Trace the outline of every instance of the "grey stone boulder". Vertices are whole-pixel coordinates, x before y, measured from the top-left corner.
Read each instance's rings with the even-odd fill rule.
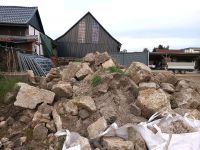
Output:
[[[152,89],[145,89],[147,90],[143,90],[139,91],[139,94],[135,104],[141,109],[142,115],[143,116],[146,118],[148,118],[155,113],[164,108],[171,109],[170,101],[169,100],[167,96],[163,90],[159,89],[160,90]]]
[[[57,109],[53,109],[52,114],[53,118],[57,131],[59,131],[63,129],[62,124],[63,124],[60,116],[56,110]]]
[[[139,90],[150,89],[151,88],[156,89],[157,87],[156,83],[152,82],[142,82],[140,83],[139,84]]]
[[[44,114],[38,111],[36,111],[33,117],[32,121],[34,124],[41,123],[46,123],[50,121],[50,117],[49,114]]]
[[[102,64],[102,67],[106,69],[110,67],[116,66],[112,59],[110,59],[106,61]]]
[[[130,111],[133,115],[137,116],[141,116],[142,113],[140,108],[133,103],[129,105],[132,107],[130,107]]]
[[[89,125],[87,129],[90,140],[91,139],[97,138],[99,135],[100,134],[104,132],[104,131],[107,127],[107,123],[104,117],[99,118],[97,121],[96,121],[90,125]]]
[[[106,119],[108,123],[112,123],[116,121],[117,117],[117,114],[114,108],[113,107],[108,105],[109,106],[105,106],[100,109],[100,112],[102,116]]]
[[[81,119],[85,119],[89,117],[90,115],[90,114],[86,109],[82,109],[80,110],[79,111],[79,115]]]
[[[48,132],[48,129],[44,126],[42,124],[38,124],[34,127],[33,132],[33,139],[38,140],[45,140],[47,136]]]
[[[54,93],[50,91],[46,90],[31,86],[27,84],[24,83],[19,86],[21,86],[16,98],[16,101],[14,103],[15,106],[19,106],[24,108],[35,109],[35,107],[39,104],[44,102],[45,103],[51,104],[54,100],[55,93]]]
[[[81,63],[79,62],[70,62],[68,66],[67,64],[67,67],[61,71],[62,80],[65,81],[71,81],[71,78],[74,78],[76,74],[81,68]]]
[[[152,75],[151,70],[149,67],[144,64],[143,64],[139,62],[134,62],[126,69],[125,73],[129,75],[132,80],[137,84],[139,84],[141,82],[146,82],[150,80]]]
[[[69,114],[74,115],[78,115],[78,107],[72,102],[74,101],[66,101],[68,102],[63,102],[63,106],[65,110],[66,113]]]
[[[95,61],[95,54],[93,53],[90,53],[86,54],[86,55],[83,59],[83,61],[87,62],[92,63]]]
[[[130,141],[126,141],[119,137],[103,137],[103,147],[107,150],[134,150],[134,144]]]
[[[7,126],[7,122],[5,121],[0,121],[0,129],[8,127]]]
[[[84,63],[81,65],[81,69],[78,71],[77,71],[75,75],[78,79],[79,80],[83,79],[88,75],[93,73],[92,69],[90,68],[88,63]]]
[[[175,92],[175,88],[172,84],[168,83],[161,83],[161,88],[165,91],[169,93],[170,93],[170,94]]]
[[[54,82],[52,83],[57,82],[62,79],[61,78],[61,77],[59,68],[51,68],[51,69],[48,74],[47,74],[45,78],[42,82],[42,87],[45,87],[45,83],[46,84],[50,82]],[[40,80],[41,82],[41,79]]]
[[[154,76],[152,78],[153,81],[157,83],[169,83],[173,85],[176,85],[177,81],[178,83],[178,78],[176,77],[177,76],[172,73],[173,72],[166,71],[162,71],[164,72],[158,72],[154,73]]]
[[[185,116],[187,113],[187,117],[194,119],[192,118],[194,118],[198,120],[200,120],[200,112],[196,109],[187,109],[177,108],[173,110],[175,112],[181,115],[181,116]]]
[[[73,94],[73,89],[70,83],[64,82],[60,82],[57,84],[53,85],[52,89],[50,90],[53,91],[56,95],[57,97],[61,97],[70,98]]]
[[[186,88],[174,93],[173,96],[174,101],[177,105],[179,108],[194,109],[198,108],[200,105],[200,94],[195,90],[191,88]]]
[[[97,52],[95,56],[95,65],[98,66],[105,62],[106,61],[110,59],[110,57],[108,53],[107,52],[101,53]]]
[[[79,96],[81,97],[77,97],[73,99],[73,103],[80,108],[83,108],[91,112],[95,112],[96,110],[96,106],[94,100],[89,96]]]

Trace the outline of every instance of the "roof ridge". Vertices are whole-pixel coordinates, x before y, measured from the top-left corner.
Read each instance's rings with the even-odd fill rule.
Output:
[[[30,21],[33,17],[37,11],[38,9],[38,7],[36,7],[33,13],[29,19],[28,19],[26,23],[29,23]]]
[[[16,6],[12,5],[8,6],[9,5],[0,5],[0,7],[11,7],[24,8],[37,8],[38,10],[38,7],[36,6],[18,6],[14,5]]]

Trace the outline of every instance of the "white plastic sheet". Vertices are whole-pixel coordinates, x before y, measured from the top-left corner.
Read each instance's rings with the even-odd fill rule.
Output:
[[[127,124],[121,127],[118,127],[116,123],[114,123],[107,129],[96,138],[99,138],[103,136],[117,136],[127,140],[128,138],[128,128],[130,127],[134,128],[137,132],[139,132],[145,141],[149,150],[200,150],[200,120],[196,120],[195,118],[192,119],[187,117],[187,113],[184,117],[177,114],[172,116],[171,114],[162,114],[162,118],[161,119],[157,119],[157,117],[161,115],[161,114],[157,113],[150,118],[148,122],[143,122],[137,125],[129,124]],[[168,125],[173,121],[177,121],[175,120],[180,120],[187,124],[195,129],[195,132],[179,134],[172,134],[162,133],[158,125]],[[62,150],[81,150],[80,145],[71,148],[67,147],[80,136],[78,133],[73,133],[75,132],[70,133],[68,130],[64,130],[56,133],[56,136],[66,135],[66,138]],[[157,131],[157,133],[152,132],[148,127],[154,127]]]
[[[128,130],[127,132],[128,127],[132,127],[138,132],[139,132],[145,141],[149,150],[195,150],[200,149],[200,121],[195,119],[188,118],[185,116],[183,117],[177,114],[174,117],[170,114],[162,114],[164,117],[160,119],[156,119],[157,117],[161,115],[161,114],[157,113],[151,117],[148,122],[143,122],[137,125],[128,124],[123,126],[119,128],[117,126],[115,123],[102,134],[101,136],[118,136],[122,138],[127,139],[128,137]],[[177,121],[175,120],[180,120],[192,127],[196,130],[195,132],[179,134],[172,134],[162,133],[158,125],[168,125],[173,121]],[[155,128],[158,132],[156,133],[152,132],[147,126],[151,126]]]
[[[57,132],[56,131],[55,136],[60,137],[58,136],[63,136],[65,135],[66,137],[63,145],[62,150],[81,150],[81,149],[80,145],[77,145],[73,147],[69,147],[70,144],[79,138],[80,135],[79,134],[74,132],[70,133],[69,130],[61,130]]]

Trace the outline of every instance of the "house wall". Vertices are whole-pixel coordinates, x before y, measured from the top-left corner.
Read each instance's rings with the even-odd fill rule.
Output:
[[[43,55],[43,51],[41,43],[40,32],[36,29],[30,25],[29,24],[28,31],[28,35],[37,35],[38,37],[38,44],[33,43],[32,46],[32,50],[34,51],[39,55]]]
[[[189,49],[185,49],[184,52],[187,53],[200,53],[200,49],[196,49],[190,48]]]
[[[9,26],[0,26],[0,35],[6,35],[21,36],[25,36],[27,32],[27,27],[23,27]]]
[[[98,41],[97,43],[93,43],[92,40],[92,22],[95,21],[91,15],[87,15],[81,20],[83,20],[84,18],[86,27],[85,34],[85,42],[83,43],[78,42],[78,38],[79,24],[76,24],[68,33],[56,40],[57,44],[58,56],[61,57],[82,57],[86,55],[87,53],[92,52],[97,52],[95,51],[104,52],[104,51],[111,52],[118,52],[119,50],[119,44],[112,38],[110,36],[99,24],[99,34]]]

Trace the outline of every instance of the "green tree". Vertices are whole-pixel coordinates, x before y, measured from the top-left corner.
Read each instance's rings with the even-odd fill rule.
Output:
[[[124,49],[120,52],[125,53],[129,52],[125,49]]]
[[[144,52],[149,52],[149,49],[148,48],[144,48],[143,51]]]
[[[154,47],[153,52],[157,51],[155,50],[158,49],[164,49],[169,50],[169,45],[166,46],[166,47],[160,44],[160,45],[157,46],[159,47]]]

